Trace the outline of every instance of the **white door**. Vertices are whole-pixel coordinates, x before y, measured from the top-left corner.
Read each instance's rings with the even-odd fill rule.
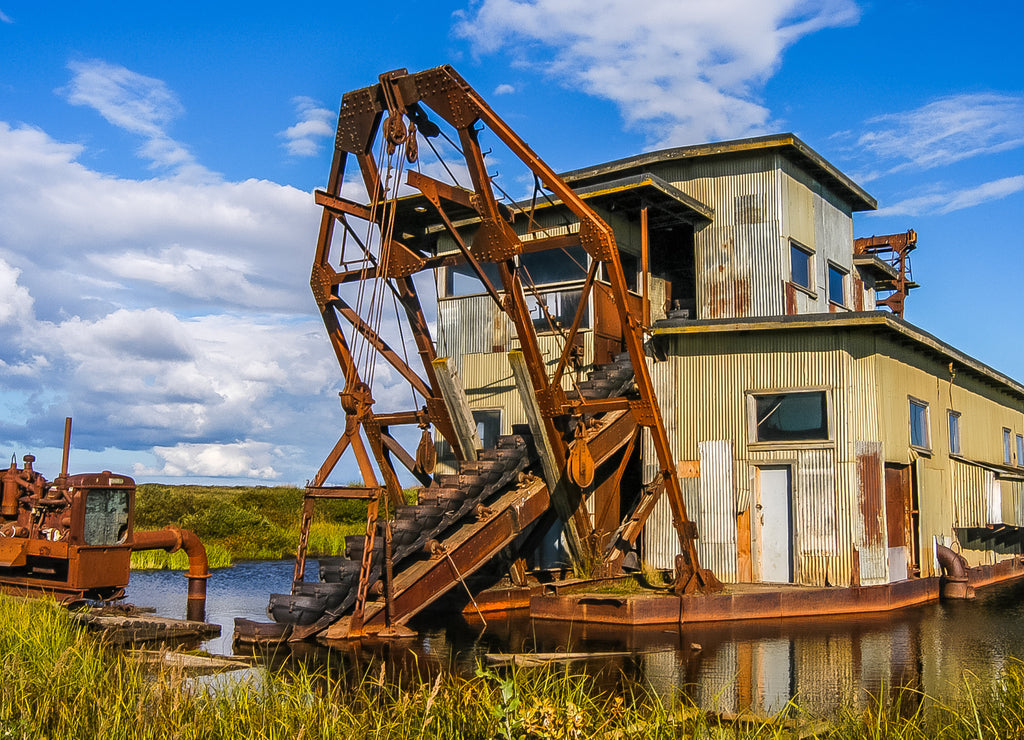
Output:
[[[760,538],[760,573],[761,581],[783,583],[792,581],[791,484],[790,467],[785,466],[758,468],[759,489],[759,502],[757,508]]]

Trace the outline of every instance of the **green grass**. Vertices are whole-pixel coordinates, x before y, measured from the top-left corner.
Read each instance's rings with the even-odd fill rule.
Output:
[[[135,518],[136,527],[140,529],[160,529],[171,524],[193,531],[206,546],[211,567],[223,567],[239,560],[268,560],[294,557],[299,537],[303,490],[291,487],[248,487],[174,486],[155,484],[142,484],[137,487]],[[356,500],[318,501],[308,545],[310,555],[336,555],[344,553],[344,536],[364,532],[367,507],[365,502]],[[177,554],[168,558],[163,552],[138,552],[132,556],[132,568],[187,568],[187,558]]]
[[[161,550],[145,550],[131,553],[131,569],[136,570],[186,570],[190,567],[187,554],[182,550],[171,553]],[[204,543],[210,569],[232,566],[233,561],[229,552],[224,546],[216,542]]]
[[[667,705],[641,686],[616,690],[602,689],[593,678],[565,668],[478,669],[473,676],[417,675],[415,670],[396,671],[396,678],[380,663],[359,674],[328,665],[315,670],[301,665],[211,685],[191,682],[180,670],[145,668],[129,654],[106,648],[52,602],[19,600],[0,594],[0,740],[103,738],[113,740],[179,738],[315,740],[331,738],[528,738],[779,738],[817,737],[830,740],[859,739],[1019,740],[1024,737],[1024,663],[1009,663],[996,685],[967,690],[968,699],[955,708],[931,702],[908,690],[880,708],[844,712],[828,724],[801,715],[793,706],[777,717],[730,723],[698,709],[682,697]]]

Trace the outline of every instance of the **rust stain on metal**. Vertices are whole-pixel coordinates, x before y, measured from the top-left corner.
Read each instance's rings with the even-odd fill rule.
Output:
[[[870,447],[858,445],[857,454],[857,482],[858,504],[864,526],[864,542],[866,546],[881,547],[885,542],[885,514],[881,452],[878,446]]]
[[[737,278],[726,282],[714,282],[707,286],[708,296],[708,318],[726,318],[743,317],[749,314],[751,303],[749,282],[745,279]]]

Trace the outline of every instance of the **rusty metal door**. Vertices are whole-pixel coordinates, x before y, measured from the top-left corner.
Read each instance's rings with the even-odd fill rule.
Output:
[[[891,581],[904,580],[911,574],[914,564],[912,517],[911,475],[909,466],[886,463],[885,468],[885,499],[888,546],[889,573]]]
[[[792,479],[790,466],[772,466],[757,468],[758,491],[757,518],[759,533],[759,572],[761,582],[792,583]]]

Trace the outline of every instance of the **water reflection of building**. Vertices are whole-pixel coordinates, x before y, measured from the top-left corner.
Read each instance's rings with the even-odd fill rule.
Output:
[[[485,630],[464,625],[423,631],[415,641],[363,645],[357,641],[337,643],[331,651],[308,644],[298,660],[327,667],[357,682],[383,663],[390,677],[413,682],[446,670],[471,676],[489,653],[594,652],[595,659],[572,662],[571,671],[594,674],[600,688],[610,692],[654,691],[668,706],[685,701],[709,710],[766,714],[783,709],[789,701],[813,715],[828,716],[841,709],[868,708],[881,699],[900,699],[902,712],[913,713],[923,701],[965,707],[971,698],[965,686],[971,680],[974,696],[992,685],[1005,665],[1024,655],[1024,583],[991,589],[976,602],[942,602],[889,614],[836,618],[769,620],[676,628],[629,628],[540,621],[514,615],[489,620]]]
[[[915,232],[854,240],[852,214],[876,208],[876,200],[792,134],[649,153],[569,173],[564,178],[612,225],[638,308],[646,303],[660,357],[651,368],[674,453],[681,463],[687,507],[699,530],[698,549],[704,564],[726,582],[788,582],[812,585],[872,585],[937,574],[936,543],[961,548],[973,566],[1020,554],[1024,506],[1024,386],[901,319],[913,283],[908,256],[918,243]],[[512,327],[467,267],[451,267],[440,278],[439,351],[456,361],[485,438],[525,421],[506,356],[516,341]],[[548,252],[521,255],[535,284],[542,347],[557,359],[557,322],[574,313],[589,261],[580,249],[569,256]],[[597,528],[611,532],[636,498],[636,481],[653,479],[655,459],[649,449],[632,461],[637,474],[624,476],[620,491],[598,486],[591,502]],[[619,325],[602,290],[593,291],[580,350],[584,364],[605,363],[618,349]],[[679,543],[664,500],[646,525],[641,554],[649,563],[670,568]],[[521,239],[533,237],[527,226],[555,236],[579,225],[555,202],[537,210],[536,222],[521,227]]]
[[[624,679],[654,691],[668,705],[689,701],[705,709],[729,712],[775,713],[792,701],[802,709],[818,715],[832,715],[839,707],[865,708],[882,696],[891,698],[902,686],[919,691],[904,698],[905,709],[913,710],[925,687],[925,667],[935,663],[924,654],[929,633],[949,631],[949,626],[933,608],[904,611],[898,618],[879,616],[833,619],[789,619],[688,627],[682,629],[609,627],[605,625],[580,624],[567,631],[565,624],[522,619],[490,626],[493,649],[513,652],[586,651],[624,651],[633,655],[577,663],[576,668],[602,674],[607,687]],[[959,673],[965,664],[943,666]],[[938,690],[933,696],[945,697],[949,694]]]

